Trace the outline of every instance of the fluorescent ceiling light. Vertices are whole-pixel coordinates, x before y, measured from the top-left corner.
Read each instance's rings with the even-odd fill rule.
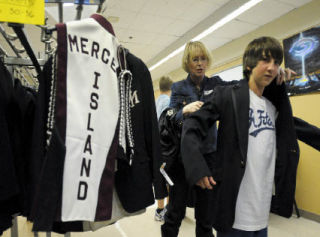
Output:
[[[241,14],[254,6],[258,3],[262,1],[263,0],[251,0],[244,4],[240,7],[223,18],[214,24],[206,30],[201,33],[197,36],[192,39],[191,41],[197,41],[205,37],[222,26],[229,22]]]
[[[192,41],[196,41],[200,40],[210,34],[214,31],[221,27],[235,18],[244,12],[248,10],[263,0],[250,0],[237,9],[226,16],[201,33],[192,39],[190,40]],[[150,67],[149,70],[151,71],[165,62],[179,53],[183,51],[186,44],[175,50],[167,56],[155,64]]]

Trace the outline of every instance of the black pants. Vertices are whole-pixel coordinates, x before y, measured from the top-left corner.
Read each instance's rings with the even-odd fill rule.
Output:
[[[175,171],[170,175],[175,185],[170,187],[170,199],[165,216],[165,223],[161,227],[161,233],[162,237],[177,237],[181,223],[185,215],[190,188],[187,183],[185,176],[183,165],[180,163],[176,163],[172,170]],[[199,187],[195,187],[195,198],[194,203],[195,207],[196,231],[196,237],[214,237],[212,232],[212,228],[210,212],[210,206],[212,203],[212,199],[211,201],[212,194],[210,190],[204,190]]]
[[[230,231],[226,232],[217,232],[217,236],[220,237],[267,237],[268,235],[268,228],[265,228],[261,230],[255,231],[246,231],[234,229],[232,228]]]

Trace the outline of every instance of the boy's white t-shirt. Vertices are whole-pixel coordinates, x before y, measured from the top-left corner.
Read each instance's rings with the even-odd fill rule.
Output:
[[[246,231],[256,231],[267,227],[270,209],[275,169],[276,143],[275,125],[276,109],[270,101],[263,97],[257,96],[254,92],[250,90],[249,128],[249,131],[247,159],[244,176],[241,183],[236,205],[235,218],[233,228]]]

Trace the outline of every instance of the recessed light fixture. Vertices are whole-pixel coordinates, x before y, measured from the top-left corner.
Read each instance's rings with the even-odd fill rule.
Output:
[[[229,14],[218,21],[198,35],[192,39],[190,40],[193,41],[197,41],[205,37],[232,20],[244,12],[248,10],[263,0],[250,0]],[[162,59],[158,62],[150,67],[149,70],[151,71],[159,66],[165,62],[179,53],[183,51],[186,44],[182,45],[182,46],[175,50],[167,56]]]

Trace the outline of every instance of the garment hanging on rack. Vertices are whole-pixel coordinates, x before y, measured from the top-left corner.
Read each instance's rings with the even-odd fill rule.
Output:
[[[127,51],[127,58],[128,68],[131,72],[133,77],[130,100],[131,102],[132,127],[133,139],[135,142],[135,151],[133,160],[135,161],[131,167],[128,163],[121,160],[118,161],[118,169],[116,173],[115,182],[120,201],[128,212],[134,212],[147,205],[151,205],[154,201],[151,184],[154,184],[156,200],[167,196],[166,187],[159,170],[162,163],[162,159],[160,150],[158,124],[156,115],[154,95],[151,77],[149,70],[142,60]]]
[[[23,87],[18,79],[13,80],[10,74],[2,62],[0,62],[0,130],[1,134],[0,141],[1,162],[0,171],[0,232],[12,226],[12,221],[13,215],[19,213],[24,216],[27,212],[27,196],[28,174],[27,170],[29,158],[29,154],[31,135],[30,129],[33,127],[29,124],[33,121],[34,101],[34,95],[27,88]]]
[[[14,84],[15,110],[17,111],[15,117],[15,126],[17,131],[15,137],[16,144],[15,146],[19,149],[15,149],[14,153],[16,158],[16,166],[18,178],[20,186],[20,198],[21,208],[20,215],[25,216],[29,215],[31,205],[28,201],[29,194],[28,191],[28,187],[30,184],[30,173],[34,171],[30,169],[31,152],[32,146],[31,147],[33,125],[35,110],[35,103],[37,92],[33,89],[22,85],[21,81],[18,79],[14,79]]]
[[[117,49],[119,45],[116,38],[104,28],[108,22],[99,22],[94,19],[90,18],[57,26],[58,36],[58,65],[56,110],[57,114],[56,119],[57,127],[61,136],[65,140],[66,154],[64,166],[61,221],[85,220],[90,221],[109,219],[111,215],[111,210],[102,209],[98,204],[109,206],[103,202],[112,202],[112,180],[108,180],[103,187],[99,187],[105,176],[109,177],[113,171],[112,165],[114,154],[110,153],[116,132],[118,120],[119,104],[118,83],[116,70],[118,66],[117,57]],[[102,199],[100,195],[103,188],[108,190]],[[65,73],[60,73],[61,69],[65,69]],[[62,65],[65,59],[66,64]]]
[[[14,165],[14,158],[10,140],[9,127],[9,123],[12,118],[10,108],[13,98],[13,86],[12,79],[10,74],[1,61],[0,63],[0,112],[0,129],[1,133],[0,140],[0,153],[2,158],[1,161],[1,168],[0,172],[1,176],[0,181],[0,200],[4,200],[9,198],[14,195],[18,194],[19,190],[18,182],[17,182]]]
[[[159,172],[161,161],[158,139],[158,131],[154,100],[154,96],[151,78],[149,71],[143,61],[132,54],[128,50],[124,50],[127,68],[132,74],[132,83],[130,101],[133,139],[136,143],[132,166],[124,159],[117,159],[117,170],[115,174],[115,187],[117,192],[113,194],[117,196],[113,200],[112,219],[108,221],[94,222],[83,222],[83,231],[93,230],[94,231],[107,225],[124,216],[128,216],[137,215],[143,213],[146,207],[154,203],[154,198],[152,190],[153,181],[155,185],[156,196],[159,198],[166,196],[166,188],[165,183],[159,184],[158,181],[163,180]]]
[[[15,80],[14,86],[15,102],[15,106],[18,110],[19,114],[14,117],[15,120],[20,119],[20,121],[16,121],[14,126],[15,130],[20,125],[18,132],[21,134],[15,136],[14,142],[17,143],[20,138],[20,142],[17,149],[14,149],[16,159],[20,159],[18,163],[19,167],[23,164],[24,166],[18,170],[19,174],[18,174],[20,186],[20,191],[22,206],[20,213],[25,216],[29,216],[32,200],[31,202],[34,191],[35,181],[38,174],[33,166],[33,161],[31,158],[31,150],[33,149],[31,135],[33,134],[36,138],[38,133],[31,132],[33,129],[38,127],[37,123],[33,124],[34,112],[36,106],[35,103],[36,92],[30,88],[25,88],[20,82]],[[10,66],[21,65],[26,66],[24,65],[34,66],[37,73],[36,77],[37,81],[34,86],[42,82],[42,80],[40,64],[43,66],[44,60],[40,60],[40,63],[36,57],[22,29],[23,25],[19,24],[9,24],[14,30],[30,58],[22,58],[20,54],[15,51],[18,57],[7,57],[3,58],[5,63]],[[35,77],[27,68],[25,71],[33,80]]]
[[[14,205],[18,199],[19,189],[19,185],[15,167],[13,149],[11,145],[10,128],[10,122],[13,116],[10,110],[10,107],[13,96],[13,92],[12,79],[10,74],[0,60],[0,134],[1,132],[0,141],[0,152],[1,156],[0,177],[0,233],[12,226],[12,215],[19,211],[20,209],[18,205]]]
[[[106,20],[99,22],[92,18],[57,25],[58,35],[58,57],[55,104],[54,105],[55,113],[54,122],[59,135],[66,148],[66,153],[63,168],[62,200],[60,217],[62,221],[87,220],[87,221],[104,220],[111,218],[111,207],[113,183],[114,161],[114,144],[118,119],[119,103],[117,74],[116,70],[118,66],[116,51],[119,44],[115,37],[104,28],[112,26]],[[107,177],[107,183],[101,182],[103,177]],[[106,208],[101,209],[99,205],[106,205]],[[100,196],[101,192],[105,192],[104,197]],[[105,185],[100,188],[101,183]]]
[[[113,217],[112,209],[114,184],[115,162],[119,148],[118,134],[119,104],[119,91],[118,87],[119,63],[117,57],[118,44],[111,25],[107,20],[100,15],[94,14],[91,18],[65,24],[57,24],[58,38],[58,64],[52,63],[55,68],[45,67],[50,73],[57,71],[57,80],[47,80],[57,84],[52,87],[55,92],[53,107],[54,111],[52,133],[49,147],[44,151],[45,157],[41,166],[42,171],[37,194],[35,198],[32,218],[35,231],[47,231],[54,230],[55,226],[59,226],[60,230],[64,228],[81,231],[78,221],[102,221],[109,220]],[[155,151],[151,143],[158,142],[151,137],[143,136],[141,142],[146,151],[136,153],[131,167],[126,159],[117,162],[124,162],[130,167],[124,171],[136,174],[130,177],[137,181],[135,192],[140,194],[141,199],[136,201],[137,193],[130,202],[138,202],[134,210],[124,208],[126,215],[141,211],[155,202],[152,189],[152,162],[154,154],[160,154],[159,150]],[[132,103],[140,103],[136,107],[147,124],[154,116],[147,115],[143,111],[144,98],[138,98],[141,92],[136,90],[129,93]],[[153,97],[144,99],[154,101],[150,72],[146,80],[151,89],[149,93]],[[54,221],[76,221],[72,227]],[[153,133],[145,130],[144,125],[135,132]],[[46,100],[49,104],[48,93],[43,93]],[[42,155],[43,148],[38,148],[38,155]],[[119,178],[121,185],[130,185]],[[40,86],[40,93],[48,90]],[[120,201],[128,199],[119,195]],[[125,166],[121,165],[117,166],[119,171]],[[150,107],[145,107],[146,111],[150,111]],[[151,144],[151,148],[147,146],[146,142]],[[121,192],[122,196],[129,193]],[[100,156],[98,150],[102,151]],[[157,126],[154,131],[158,131]]]
[[[8,69],[12,72],[12,67],[17,66],[31,66],[29,67],[24,67],[23,70],[24,74],[26,74],[33,83],[32,88],[37,88],[39,83],[41,83],[41,68],[40,66],[44,65],[45,61],[44,59],[37,59],[27,38],[23,30],[23,24],[11,23],[7,24],[12,28],[16,35],[12,35],[8,34],[4,28],[0,25],[0,31],[3,36],[15,54],[15,56],[10,56],[5,52],[1,49],[0,51],[1,59],[5,65],[9,66]],[[17,39],[19,39],[24,48],[20,49],[17,48],[13,42]],[[21,55],[26,52],[29,57],[30,58],[26,58]],[[28,81],[24,79],[24,83],[25,81],[28,86]],[[35,68],[36,75],[34,75],[34,70]],[[22,77],[25,76],[21,73]]]

